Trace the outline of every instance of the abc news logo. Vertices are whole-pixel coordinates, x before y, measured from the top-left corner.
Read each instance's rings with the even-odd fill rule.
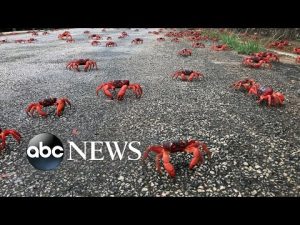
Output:
[[[50,170],[56,169],[60,165],[63,160],[64,154],[64,148],[62,142],[55,135],[48,133],[44,133],[36,136],[30,140],[29,145],[27,151],[27,157],[30,163],[34,168],[45,171]],[[83,160],[87,160],[88,143],[90,143],[90,160],[104,160],[104,155],[101,156],[103,149],[101,148],[105,145],[107,150],[109,153],[111,160],[115,160],[118,157],[121,161],[124,157],[124,153],[128,146],[129,151],[135,155],[129,155],[127,159],[130,160],[139,160],[141,157],[141,151],[134,147],[133,145],[137,144],[140,145],[140,142],[135,141],[129,142],[125,142],[123,148],[120,148],[118,142],[114,141],[112,143],[107,141],[103,142],[99,141],[84,141],[84,146],[83,150],[77,146],[74,142],[69,142],[70,151],[68,160],[73,161],[72,153],[73,149]],[[97,145],[101,147],[96,147]]]
[[[52,170],[58,167],[62,161],[63,160],[64,152],[63,146],[61,141],[54,135],[49,133],[44,133],[42,134],[36,135],[35,137],[30,140],[29,145],[27,151],[27,157],[31,165],[37,169],[42,170]]]

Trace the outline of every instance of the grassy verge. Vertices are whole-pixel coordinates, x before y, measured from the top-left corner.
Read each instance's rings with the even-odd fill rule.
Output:
[[[222,43],[226,44],[232,49],[236,51],[240,54],[248,54],[255,53],[261,51],[265,49],[258,41],[252,40],[242,40],[238,35],[226,32],[221,33],[221,32],[210,30],[206,31],[202,33],[210,38],[218,38]]]
[[[220,37],[221,41],[229,46],[231,49],[235,50],[240,54],[250,54],[262,51],[264,50],[264,48],[258,41],[252,40],[241,40],[237,35],[233,34],[221,34]]]

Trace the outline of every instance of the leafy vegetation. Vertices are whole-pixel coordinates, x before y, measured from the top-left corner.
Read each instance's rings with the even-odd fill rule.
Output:
[[[236,51],[240,54],[249,54],[261,51],[265,50],[264,49],[263,45],[261,45],[258,41],[254,40],[243,40],[237,35],[232,33],[226,32],[221,32],[209,29],[203,31],[202,34],[209,37],[210,38],[216,38],[220,39],[222,43],[226,44],[232,49]]]

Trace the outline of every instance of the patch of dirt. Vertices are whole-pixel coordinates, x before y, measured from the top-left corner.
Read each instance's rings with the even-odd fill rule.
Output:
[[[285,63],[290,64],[299,65],[299,63],[296,63],[295,58],[293,58],[289,56],[284,55],[280,55],[280,61],[281,63]]]

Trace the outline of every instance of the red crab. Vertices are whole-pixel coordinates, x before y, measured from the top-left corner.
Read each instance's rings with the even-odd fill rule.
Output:
[[[191,41],[200,41],[202,39],[201,36],[195,36],[187,38]]]
[[[196,42],[192,44],[192,47],[195,48],[205,48],[205,45],[204,44],[199,42]]]
[[[166,40],[164,39],[166,38],[161,37],[157,38],[157,41],[161,42]]]
[[[272,66],[269,61],[268,59],[261,57],[252,56],[244,58],[243,63],[243,65],[253,68],[259,68],[263,65],[268,65],[270,69]]]
[[[164,35],[167,37],[175,37],[175,33],[171,31],[169,32],[168,32]]]
[[[32,36],[38,36],[38,32],[37,31],[33,31],[31,32]]]
[[[184,81],[193,81],[195,79],[199,79],[199,77],[203,77],[203,74],[199,72],[191,70],[179,70],[181,71],[177,71],[173,74],[172,75],[173,78],[178,78],[179,76],[181,80]],[[187,77],[188,75],[188,79]]]
[[[14,41],[16,42],[14,43],[26,43],[28,41],[23,39],[18,39]]]
[[[221,44],[223,45],[213,45],[211,48],[212,50],[217,51],[221,51],[228,50],[229,49],[227,45],[225,44]]]
[[[264,101],[267,101],[269,107],[270,106],[283,105],[283,103],[285,99],[283,94],[279,92],[274,92],[274,90],[270,87],[268,87],[262,86],[257,83],[253,85],[252,86],[249,90],[249,94],[253,94],[259,97],[259,100],[256,102],[260,103]]]
[[[86,34],[90,34],[90,31],[87,30],[82,33]]]
[[[122,38],[128,37],[128,36],[127,32],[123,31],[125,32],[122,32],[120,36],[118,37],[119,39]]]
[[[243,90],[249,91],[251,87],[255,84],[256,84],[255,80],[247,78],[243,80],[240,80],[236,82],[232,85],[232,87],[238,90],[242,89]]]
[[[21,137],[20,133],[17,131],[13,129],[2,130],[0,127],[0,151],[4,150],[6,146],[6,137],[10,135],[19,143],[20,143]]]
[[[300,47],[296,48],[294,48],[293,51],[294,53],[299,54],[300,54]]]
[[[128,33],[124,31],[121,33],[121,36],[127,37],[128,35]]]
[[[183,49],[179,51],[178,54],[182,56],[191,56],[192,54],[192,50],[188,49]]]
[[[103,38],[99,35],[97,34],[93,34],[88,37],[91,39],[96,40],[100,40]]]
[[[134,83],[136,84],[131,84],[130,85],[129,80],[115,80],[107,82],[106,82],[99,85],[96,89],[96,94],[98,97],[98,93],[101,89],[105,95],[111,99],[113,99],[113,96],[110,90],[115,90],[116,88],[120,88],[120,89],[117,95],[117,99],[119,100],[123,100],[125,94],[127,89],[130,89],[135,93],[136,97],[136,98],[140,98],[143,92],[141,87],[140,84]]]
[[[135,38],[134,41],[133,39],[131,43],[134,44],[143,44],[143,39],[139,38]]]
[[[173,153],[180,152],[184,152],[193,154],[193,157],[189,165],[189,169],[193,169],[197,164],[201,164],[205,161],[204,160],[203,154],[207,154],[209,159],[211,158],[211,153],[208,149],[206,144],[202,142],[195,140],[179,140],[181,141],[169,142],[165,142],[161,145],[157,145],[149,146],[144,153],[143,157],[143,161],[144,160],[148,158],[150,152],[152,152],[156,153],[156,168],[159,173],[161,173],[161,169],[160,162],[162,159],[164,167],[167,172],[171,177],[175,177],[176,173],[175,172],[174,166],[170,163],[170,154]]]
[[[72,37],[69,31],[67,31],[63,32],[63,33],[58,35],[58,38],[64,40],[69,38],[73,38]]]
[[[289,44],[289,42],[285,40],[286,41],[278,41],[270,43],[269,47],[275,47],[279,49],[282,49]]]
[[[95,40],[91,42],[92,47],[93,46],[96,46],[100,44],[100,41]]]
[[[31,43],[37,41],[37,39],[31,38],[30,37],[27,41],[27,43]]]
[[[106,43],[106,47],[114,47],[118,45],[114,42],[112,41],[111,41],[110,41]]]
[[[181,41],[177,38],[173,38],[172,40],[171,38],[171,42],[177,42]]]
[[[279,92],[274,92],[272,88],[270,87],[261,86],[258,82],[257,84],[253,79],[246,78],[246,79],[235,82],[232,86],[236,89],[242,89],[247,91],[249,95],[253,94],[258,97],[259,97],[258,103],[260,103],[264,101],[267,101],[269,106],[274,105],[274,106],[278,105],[282,105],[284,100],[285,99],[283,94]]]
[[[300,63],[300,57],[299,55],[296,59],[296,63]]]
[[[65,105],[68,104],[71,106],[71,105],[70,101],[66,98],[59,98],[61,99],[53,98],[47,98],[49,99],[45,99],[38,102],[30,103],[26,110],[27,115],[32,116],[33,116],[35,111],[37,111],[40,116],[45,117],[47,116],[47,113],[44,111],[43,110],[44,107],[47,107],[55,105],[56,107],[56,114],[57,116],[61,116],[65,108]]]
[[[0,39],[0,44],[8,43],[9,42],[5,39],[1,40]]]
[[[45,31],[41,34],[44,35],[49,35],[49,32]]]
[[[86,73],[89,69],[90,70],[95,67],[97,69],[98,69],[97,66],[96,62],[92,60],[88,59],[77,59],[73,60],[67,63],[66,68],[71,69],[69,70],[73,69],[77,69],[75,70],[80,71],[79,68],[80,65],[84,65],[84,70]]]
[[[102,32],[106,32],[106,29],[104,28],[103,27]]]
[[[161,34],[157,31],[153,31],[152,34],[157,35]]]
[[[279,62],[279,58],[277,54],[270,52],[257,52],[259,53],[255,53],[252,55],[263,59],[269,62],[274,61],[275,61]]]
[[[107,37],[107,40],[112,40],[112,38],[111,37]]]

